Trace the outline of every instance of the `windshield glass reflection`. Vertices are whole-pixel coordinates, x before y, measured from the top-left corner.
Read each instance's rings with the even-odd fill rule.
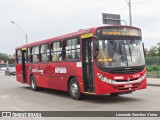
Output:
[[[141,66],[145,64],[144,58],[143,49],[142,41],[140,40],[99,40],[99,51],[96,59],[97,61],[97,65],[101,67],[113,67],[111,68],[124,67]]]

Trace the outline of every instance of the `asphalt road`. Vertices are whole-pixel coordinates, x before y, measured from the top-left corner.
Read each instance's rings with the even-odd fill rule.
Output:
[[[85,96],[85,100],[78,101],[71,99],[67,93],[59,91],[46,89],[42,91],[35,92],[30,89],[30,86],[26,85],[20,83],[15,80],[15,76],[5,76],[1,71],[0,74],[0,111],[160,111],[160,87],[147,87],[147,89],[143,90],[137,91],[131,94],[122,95],[117,97],[112,97],[108,95],[96,96]],[[128,120],[128,118],[123,118],[123,120]],[[59,119],[65,119],[63,118],[56,118]],[[46,118],[41,119],[45,120]],[[114,118],[114,120],[118,119]],[[156,119],[158,120],[158,118],[154,118]],[[152,120],[154,120],[153,117]],[[83,118],[78,118],[81,119]]]

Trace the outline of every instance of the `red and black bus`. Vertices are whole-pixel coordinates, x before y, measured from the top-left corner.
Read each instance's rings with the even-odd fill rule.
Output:
[[[70,95],[73,99],[80,99],[83,94],[93,94],[97,95],[104,94],[117,95],[125,93],[130,93],[134,91],[146,88],[146,73],[144,56],[144,52],[142,40],[141,30],[139,28],[128,26],[101,26],[103,27],[98,27],[82,30],[68,34],[53,38],[48,39],[33,43],[24,45],[16,48],[16,78],[19,82],[28,84],[35,91],[41,88],[47,88],[65,91],[68,91]]]

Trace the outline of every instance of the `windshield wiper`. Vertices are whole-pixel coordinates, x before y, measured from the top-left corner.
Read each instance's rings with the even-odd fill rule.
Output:
[[[118,51],[117,48],[117,43],[115,42],[116,41],[110,38],[109,41],[109,42],[111,45],[113,50],[120,54],[121,55],[122,55],[121,51]],[[116,46],[115,47],[115,45],[116,45]],[[120,47],[120,46],[119,45],[119,47]]]
[[[132,60],[132,54],[131,50],[130,45],[128,45],[130,57],[131,57],[131,62]]]
[[[129,44],[128,43],[129,53],[131,58],[131,62],[133,59],[132,58],[132,54],[131,47],[130,46],[132,44],[136,41],[133,39],[131,39],[130,44],[129,46]]]

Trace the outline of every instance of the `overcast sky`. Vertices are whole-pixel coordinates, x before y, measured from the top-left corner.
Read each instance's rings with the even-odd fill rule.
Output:
[[[12,24],[11,21],[13,21],[20,26],[24,33],[28,34],[28,43],[54,37],[82,29],[98,26],[103,26],[102,21],[102,13],[107,13],[120,14],[122,19],[123,19],[129,24],[128,6],[126,0],[0,0],[0,53],[3,52],[13,55],[15,47],[25,44],[25,37],[22,32],[18,29],[16,25]],[[132,9],[133,25],[142,29],[143,36],[143,40],[146,48],[150,48],[150,46],[155,45],[160,41],[160,0],[132,0]]]

